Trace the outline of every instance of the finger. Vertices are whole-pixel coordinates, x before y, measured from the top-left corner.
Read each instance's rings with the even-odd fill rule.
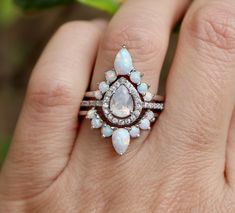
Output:
[[[178,1],[162,0],[158,1],[150,0],[145,1],[141,0],[128,0],[112,20],[106,32],[100,47],[98,56],[92,81],[92,89],[97,89],[96,83],[102,81],[104,78],[104,72],[109,69],[113,68],[114,59],[117,53],[123,45],[126,45],[133,58],[135,68],[143,72],[145,81],[152,85],[152,90],[156,92],[158,85],[159,75],[167,49],[172,28],[182,15],[186,8],[189,2],[188,0]]]
[[[18,122],[13,141],[3,172],[3,179],[6,175],[8,184],[0,187],[8,187],[9,194],[14,189],[14,196],[17,196],[17,192],[22,193],[22,189],[27,188],[24,192],[24,196],[28,196],[33,194],[37,194],[50,185],[66,166],[77,132],[77,117],[80,103],[86,90],[89,80],[94,61],[101,32],[104,27],[100,22],[95,23],[81,22],[71,22],[61,27],[50,42],[39,61],[34,70],[29,84],[25,102]]]
[[[199,171],[208,173],[209,177],[214,178],[222,178],[224,174],[225,156],[225,150],[228,130],[235,99],[235,74],[234,70],[235,66],[235,12],[234,14],[235,2],[232,0],[221,1],[213,0],[199,0],[194,2],[185,18],[182,28],[175,58],[168,78],[166,96],[165,110],[160,117],[158,129],[158,143],[152,144],[151,148],[156,147],[157,152],[165,162],[172,163],[172,165],[178,164],[178,168],[186,169],[188,174],[194,174],[193,172],[198,171],[197,175],[201,175]]]
[[[104,72],[113,68],[115,56],[124,43],[127,46],[128,50],[132,56],[135,68],[144,74],[144,81],[151,85],[151,89],[154,94],[157,91],[159,75],[161,69],[168,45],[169,38],[173,25],[181,16],[189,1],[185,0],[181,1],[161,0],[160,1],[150,0],[145,1],[141,0],[130,0],[125,2],[110,23],[101,43],[93,75],[91,86],[91,90],[97,90],[97,83],[103,81],[104,77]],[[83,152],[83,144],[85,150],[88,147],[95,152],[99,151],[102,155],[105,149],[109,154],[111,149],[111,143],[97,143],[93,144],[93,141],[103,141],[100,137],[99,131],[96,131],[94,135],[92,132],[92,145],[84,141],[85,135],[79,135],[79,141],[77,144],[78,148],[78,152]],[[84,133],[90,131],[86,128],[91,125],[87,122],[82,128]],[[115,152],[111,152],[112,156]],[[77,157],[78,153],[74,153]]]

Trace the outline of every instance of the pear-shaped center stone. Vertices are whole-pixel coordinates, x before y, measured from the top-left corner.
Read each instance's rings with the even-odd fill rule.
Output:
[[[118,116],[116,117],[124,118],[130,115],[134,108],[134,106],[133,99],[128,90],[124,85],[121,85],[115,92],[111,98],[110,103],[110,109],[113,115]]]

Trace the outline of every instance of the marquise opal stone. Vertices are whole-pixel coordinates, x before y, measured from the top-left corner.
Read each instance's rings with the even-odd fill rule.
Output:
[[[115,150],[119,155],[121,155],[125,153],[129,145],[130,141],[130,135],[128,131],[129,130],[123,129],[125,128],[122,128],[118,129],[113,132],[112,139],[112,143]]]
[[[121,85],[115,92],[110,101],[110,109],[113,115],[114,115],[120,118],[124,118],[130,115],[134,108],[134,104],[132,96],[129,93],[128,89],[123,85]]]
[[[126,75],[128,74],[134,69],[131,56],[127,49],[126,48],[122,48],[118,53],[116,56],[114,64],[114,68],[115,68],[117,74],[120,75]]]

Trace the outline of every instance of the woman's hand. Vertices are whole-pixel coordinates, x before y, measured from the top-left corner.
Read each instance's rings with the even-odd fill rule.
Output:
[[[111,21],[106,29],[105,23],[99,21],[91,22],[72,22],[61,27],[50,42],[34,70],[29,84],[25,102],[15,132],[14,139],[0,176],[0,212],[113,212],[174,212],[231,213],[235,212],[235,45],[235,0],[195,0],[189,8],[190,0],[128,0],[121,8]],[[90,123],[86,120],[76,123],[80,105],[91,78],[90,90],[96,89],[96,83],[104,79],[104,71],[112,68],[114,57],[122,45],[126,44],[133,57],[136,68],[144,72],[144,80],[152,85],[152,93],[157,91],[160,72],[167,49],[172,28],[188,8],[188,10],[183,22],[177,49],[167,83],[165,109],[153,127],[149,135],[133,141],[125,155],[120,157],[115,154],[109,139],[105,140],[100,137],[100,131],[90,130]]]

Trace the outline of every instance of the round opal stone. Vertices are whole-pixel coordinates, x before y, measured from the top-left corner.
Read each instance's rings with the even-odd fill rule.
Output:
[[[140,136],[140,129],[138,127],[134,126],[132,126],[130,130],[130,133],[131,137],[136,138]]]
[[[94,118],[96,114],[96,110],[95,109],[91,109],[87,112],[87,116],[85,116],[89,119],[90,119]]]
[[[94,92],[94,95],[96,99],[101,100],[103,95],[102,96],[102,92],[99,90],[98,90]]]
[[[113,115],[114,115],[120,118],[124,118],[130,115],[134,108],[134,104],[132,96],[129,93],[128,89],[123,85],[121,85],[115,92],[113,96],[111,98],[110,105],[110,109]]]
[[[120,155],[124,154],[128,147],[130,142],[130,136],[129,132],[125,129],[123,128],[119,128],[121,129],[118,129],[113,132],[112,139],[112,143],[114,148],[116,152]]]
[[[138,85],[137,89],[140,94],[145,95],[148,90],[148,85],[145,83],[140,83],[142,84]]]
[[[110,137],[111,136],[113,132],[112,128],[108,125],[104,125],[101,130],[103,137]]]
[[[155,116],[153,112],[152,111],[148,111],[146,114],[146,118],[151,121],[155,118]]]
[[[117,78],[116,72],[114,70],[110,70],[105,73],[106,80],[110,83],[114,82]]]
[[[149,92],[146,92],[143,98],[144,98],[144,100],[148,102],[152,100],[153,96],[151,92],[147,91]]]
[[[146,118],[145,118],[141,120],[139,125],[142,130],[148,130],[150,127],[150,121]]]
[[[92,128],[100,128],[102,126],[102,122],[99,118],[93,117],[95,118],[92,118],[91,122]]]
[[[133,83],[138,84],[140,83],[141,79],[141,73],[138,71],[133,71],[132,73],[131,71],[130,78],[130,79]]]
[[[122,48],[118,53],[116,56],[114,64],[114,68],[115,68],[117,74],[120,75],[126,75],[130,73],[133,69],[133,65],[131,56],[127,49],[126,48]]]
[[[109,86],[105,81],[104,83],[104,81],[100,83],[99,86],[99,90],[103,93],[105,93],[107,90],[108,92]]]

